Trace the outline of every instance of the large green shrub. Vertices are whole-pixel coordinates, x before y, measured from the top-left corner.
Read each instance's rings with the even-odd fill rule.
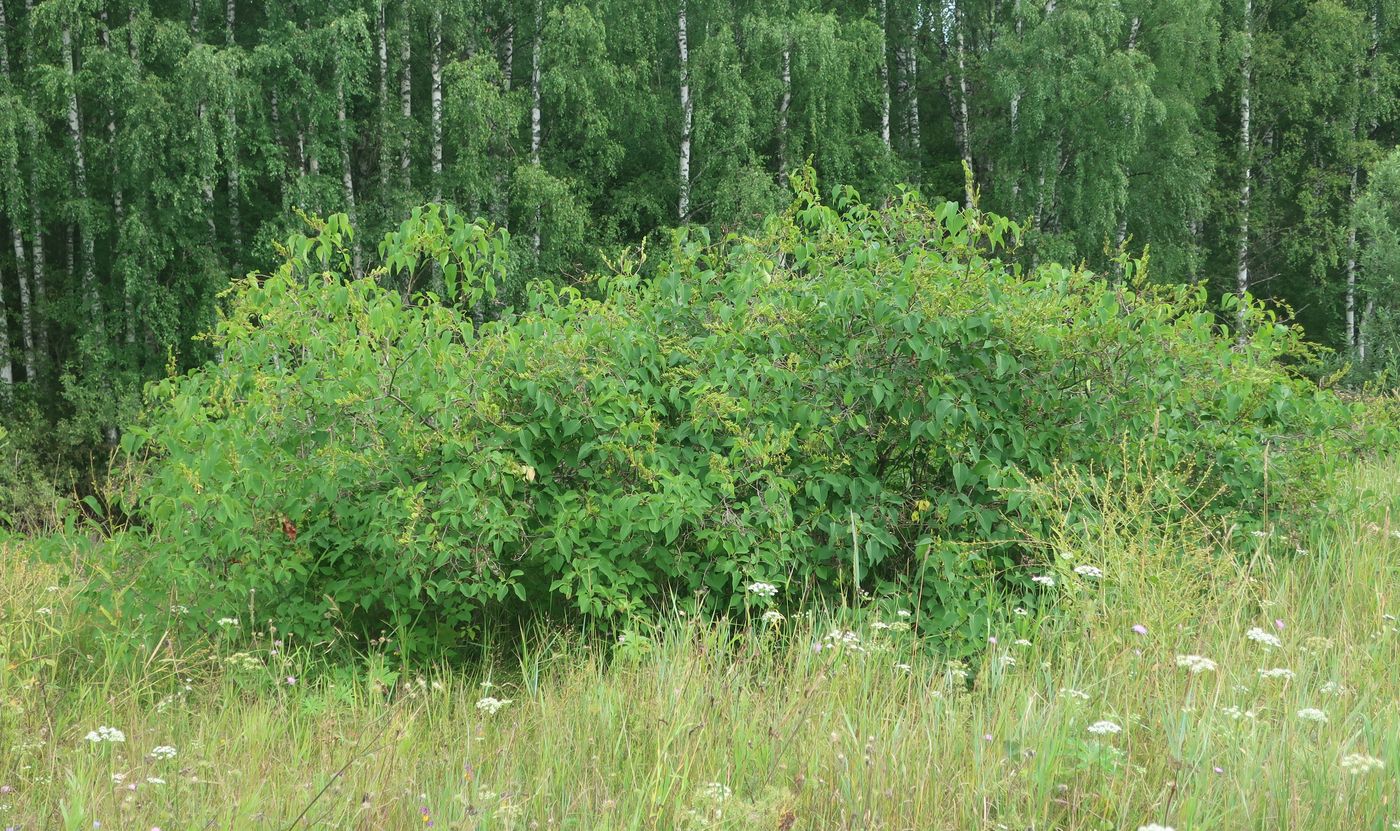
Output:
[[[989,574],[1024,592],[1040,552],[1019,543],[1044,520],[1023,486],[1060,470],[1111,464],[1126,442],[1245,524],[1262,509],[1267,476],[1311,495],[1324,486],[1329,458],[1357,437],[1349,408],[1283,368],[1278,359],[1302,353],[1297,333],[1252,307],[1250,339],[1239,349],[1208,307],[1204,289],[1148,286],[1127,268],[1132,288],[1054,264],[1025,275],[993,258],[1017,231],[1008,221],[910,197],[877,211],[844,192],[828,207],[802,182],[793,206],[754,238],[679,237],[660,262],[622,264],[590,300],[575,290],[538,288],[520,315],[474,331],[470,303],[453,299],[494,269],[500,237],[458,222],[452,244],[390,242],[383,256],[397,268],[414,267],[423,251],[452,264],[452,297],[408,303],[372,279],[348,279],[339,225],[293,242],[279,272],[235,287],[230,314],[213,336],[223,360],[153,387],[149,424],[132,435],[152,457],[140,511],[153,530],[148,545],[206,621],[254,605],[284,629],[321,637],[335,627],[371,637],[387,629],[410,651],[453,642],[520,613],[554,612],[603,619],[640,614],[666,597],[721,610],[743,607],[753,580],[782,586],[781,603],[812,595],[890,594],[916,610],[916,624],[968,645],[984,634],[986,607],[978,588]]]

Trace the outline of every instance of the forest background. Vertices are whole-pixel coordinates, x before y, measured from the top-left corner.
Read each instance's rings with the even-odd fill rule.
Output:
[[[113,445],[139,409],[145,382],[210,359],[210,346],[195,336],[212,327],[230,279],[275,263],[277,241],[305,225],[297,213],[350,215],[358,269],[414,206],[439,200],[510,231],[510,260],[498,302],[480,304],[478,318],[501,315],[535,278],[582,286],[623,249],[683,224],[707,225],[713,235],[749,228],[790,199],[785,175],[810,160],[825,189],[847,183],[876,203],[909,186],[1025,221],[1024,262],[1080,262],[1115,280],[1118,251],[1149,252],[1154,281],[1207,284],[1221,298],[1221,325],[1231,325],[1228,297],[1247,293],[1274,301],[1358,381],[1395,382],[1400,261],[1400,0],[802,0],[356,1],[3,0],[0,4],[0,387],[0,421],[17,453],[63,491],[86,478],[80,460]]]

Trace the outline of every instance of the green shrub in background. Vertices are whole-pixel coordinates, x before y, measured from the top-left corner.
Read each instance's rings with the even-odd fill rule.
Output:
[[[1204,288],[1149,286],[1131,261],[1122,284],[1053,263],[1026,275],[994,258],[1019,232],[1008,220],[910,196],[875,210],[845,190],[823,205],[808,178],[800,181],[793,206],[756,236],[712,241],[682,233],[660,262],[626,262],[598,281],[595,300],[571,289],[537,288],[519,315],[475,328],[471,315],[506,247],[491,229],[414,214],[425,235],[391,234],[381,255],[396,271],[437,265],[446,295],[409,301],[372,279],[350,279],[343,217],[291,242],[279,271],[235,286],[228,317],[211,336],[223,359],[150,389],[150,419],[127,439],[150,459],[137,510],[149,528],[150,573],[169,575],[201,624],[247,611],[307,637],[391,635],[406,653],[449,647],[521,614],[567,614],[600,621],[634,616],[676,599],[712,610],[739,610],[755,600],[754,581],[780,586],[779,604],[866,591],[916,610],[914,624],[966,651],[986,637],[988,577],[1028,596],[1045,554],[1024,541],[1048,520],[1026,486],[1065,468],[1090,473],[1113,462],[1129,439],[1148,462],[1197,494],[1196,507],[1257,528],[1272,479],[1309,498],[1325,491],[1334,460],[1369,441],[1356,410],[1295,375],[1280,362],[1308,355],[1297,333],[1257,306],[1247,312],[1252,337],[1239,349],[1208,306]]]

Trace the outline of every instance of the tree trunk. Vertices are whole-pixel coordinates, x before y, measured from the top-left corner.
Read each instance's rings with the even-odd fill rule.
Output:
[[[74,154],[74,178],[75,192],[79,205],[80,226],[78,230],[83,248],[81,285],[87,305],[88,320],[100,330],[102,326],[102,310],[96,281],[95,260],[95,243],[88,201],[87,170],[76,85],[76,74],[71,29],[65,22],[61,37],[62,60],[68,83],[67,121]]]
[[[349,150],[347,114],[343,70],[337,80],[337,133],[343,191],[347,217],[352,228],[358,229],[352,162]],[[351,243],[354,270],[358,274],[361,270],[362,261],[361,248],[358,234]]]
[[[412,20],[410,16],[411,6],[404,3],[404,18],[402,25],[400,44],[400,61],[401,65],[400,84],[401,126],[402,134],[400,152],[400,171],[403,187],[410,190],[412,186],[411,166],[412,124],[411,68],[411,43],[410,32]]]
[[[543,0],[537,0],[535,14],[535,28],[532,46],[531,65],[531,163],[538,167],[540,163],[540,152],[542,140],[541,123],[541,63],[543,12]],[[541,213],[538,205],[535,212],[532,242],[532,250],[537,264],[541,247]]]
[[[911,35],[911,41],[903,51],[903,74],[902,83],[906,96],[905,122],[907,142],[917,170],[922,167],[922,146],[918,94],[918,60],[917,53],[922,24],[922,9],[915,8]]]
[[[27,277],[27,255],[18,210],[10,219],[11,238],[16,264],[16,270],[24,364],[26,380],[33,385],[36,379],[36,374],[33,317]],[[10,80],[10,67],[8,49],[9,26],[2,2],[0,2],[0,77],[8,84]],[[21,175],[17,162],[11,157],[6,174],[7,180],[15,190],[21,189]],[[4,312],[4,298],[0,297],[0,337],[8,338],[7,319]],[[3,278],[0,278],[0,294],[3,294]],[[7,345],[2,353],[8,357],[9,353]],[[34,200],[34,194],[30,193],[30,200]]]
[[[1244,304],[1250,285],[1249,256],[1249,234],[1252,173],[1251,92],[1252,58],[1252,0],[1244,0],[1244,17],[1243,30],[1244,44],[1240,67],[1240,93],[1239,104],[1240,126],[1240,156],[1243,168],[1239,197],[1240,218],[1237,263],[1236,293],[1240,304],[1237,314],[1237,343],[1242,346],[1249,340],[1244,327],[1246,320],[1246,308]]]
[[[1128,222],[1127,209],[1127,196],[1125,192],[1123,205],[1120,209],[1120,215],[1115,237],[1115,253],[1122,252],[1127,239],[1127,226]],[[1140,18],[1135,16],[1131,21],[1126,50],[1130,53],[1136,49],[1136,43],[1140,28]],[[1123,122],[1125,131],[1131,126],[1131,119],[1125,115]],[[1122,274],[1121,267],[1117,273]]]
[[[975,171],[970,137],[969,92],[965,60],[964,31],[964,19],[960,5],[955,5],[956,48],[959,79],[959,107],[956,120],[957,133],[960,137],[962,160],[964,168],[965,198],[966,207],[971,208],[975,200]]]
[[[442,6],[434,3],[431,34],[431,61],[430,65],[431,81],[431,161],[432,189],[434,201],[441,201],[442,195],[443,152],[443,128],[442,124],[443,106],[442,45]]]
[[[193,40],[199,41],[200,4],[200,0],[191,0],[190,7],[189,29]]]
[[[1369,325],[1373,319],[1375,308],[1375,299],[1368,299],[1365,310],[1362,315],[1358,329],[1357,346],[1357,359],[1359,363],[1364,365],[1367,359]]]
[[[1356,350],[1359,345],[1356,315],[1357,261],[1357,230],[1354,220],[1348,219],[1347,251],[1345,267],[1346,278],[1345,297],[1345,315],[1346,341],[1349,348]],[[1354,166],[1351,173],[1349,196],[1349,205],[1355,205],[1358,179],[1358,171]]]
[[[890,114],[891,110],[891,95],[888,62],[887,0],[879,0],[878,6],[880,34],[880,54],[879,73],[882,93],[881,106],[881,138],[884,145],[887,149],[891,148]]]
[[[789,169],[788,148],[788,116],[791,104],[791,40],[785,40],[782,52],[781,79],[781,88],[782,92],[779,109],[778,120],[778,164],[780,177],[785,177]]]
[[[7,392],[14,382],[13,369],[13,363],[10,350],[8,309],[5,296],[3,272],[0,272],[0,386]],[[0,393],[0,401],[6,400],[7,395]],[[18,240],[17,230],[15,234]]]
[[[679,152],[678,187],[678,222],[685,223],[690,212],[691,171],[691,153],[693,118],[693,104],[690,87],[687,0],[679,0],[677,20],[680,79],[681,133]],[[782,117],[785,121],[785,107]]]
[[[379,122],[379,170],[381,191],[387,195],[390,190],[390,126],[388,94],[388,54],[386,12],[386,0],[376,0],[376,47],[378,62],[377,110]]]
[[[241,222],[241,173],[238,153],[237,84],[235,80],[225,116],[226,139],[224,156],[228,191],[228,223],[232,247],[231,261],[236,269],[241,260],[242,247]],[[226,46],[231,49],[235,44],[236,0],[227,0],[225,19]]]

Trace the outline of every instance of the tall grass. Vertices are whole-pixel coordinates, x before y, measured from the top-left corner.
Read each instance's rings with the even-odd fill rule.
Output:
[[[1400,467],[1366,466],[1349,475],[1350,507],[1310,529],[1250,539],[1254,557],[1223,556],[1224,530],[1170,518],[1141,490],[1119,482],[1101,493],[1065,493],[1060,499],[1094,498],[1107,508],[1100,522],[1067,527],[1046,542],[1054,551],[1055,609],[1007,614],[976,665],[948,664],[903,628],[904,619],[830,610],[727,626],[676,617],[610,648],[558,631],[530,632],[516,657],[468,672],[433,669],[417,674],[374,660],[352,672],[316,665],[313,654],[240,620],[204,648],[177,650],[76,619],[76,587],[55,570],[32,564],[18,548],[0,555],[0,827],[30,829],[456,828],[469,829],[1138,829],[1400,829],[1400,623]],[[122,731],[124,742],[84,738],[103,725]],[[1075,573],[1088,564],[1102,577]]]

